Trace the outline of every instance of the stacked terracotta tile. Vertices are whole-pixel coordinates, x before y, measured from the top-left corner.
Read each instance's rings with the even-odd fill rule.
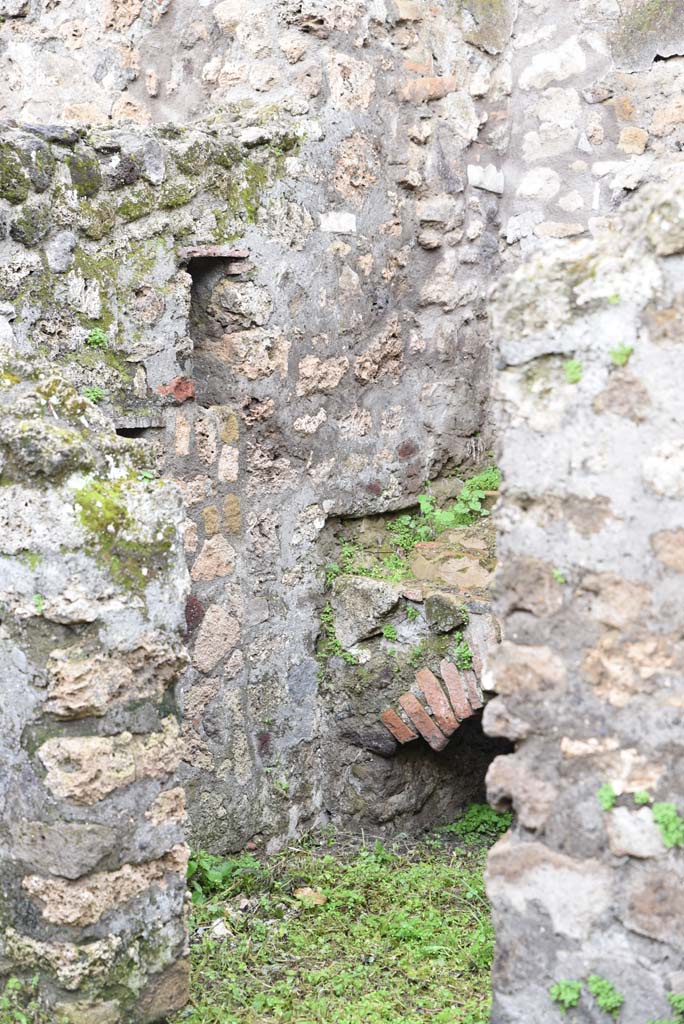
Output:
[[[422,736],[433,750],[440,751],[444,748],[461,723],[484,706],[476,674],[471,670],[461,670],[451,662],[443,659],[440,664],[441,680],[429,668],[423,668],[416,672],[416,688],[399,696],[400,711],[388,707],[381,715],[381,720],[393,736],[403,745]]]

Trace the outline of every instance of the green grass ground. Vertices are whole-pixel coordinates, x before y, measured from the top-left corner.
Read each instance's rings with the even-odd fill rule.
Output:
[[[493,932],[482,878],[487,849],[509,823],[507,815],[498,816],[487,807],[473,807],[460,822],[415,841],[400,837],[385,845],[376,840],[345,837],[333,832],[318,833],[265,860],[247,855],[221,860],[198,854],[191,863],[193,897],[192,944],[193,973],[191,1005],[173,1019],[173,1024],[470,1024],[486,1024],[489,1018]]]

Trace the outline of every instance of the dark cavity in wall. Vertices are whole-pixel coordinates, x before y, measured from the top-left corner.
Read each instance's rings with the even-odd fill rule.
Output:
[[[234,377],[229,368],[234,354],[229,335],[258,326],[259,313],[255,310],[259,289],[249,280],[253,267],[245,250],[225,250],[224,256],[215,254],[220,247],[208,247],[205,254],[192,256],[187,262],[186,268],[192,279],[189,333],[193,343],[192,375],[195,382],[197,404],[207,407],[241,400]]]
[[[484,660],[501,638],[489,601],[488,588],[495,563],[495,530],[488,516],[419,542],[411,533],[425,525],[416,507],[400,513],[330,521],[320,541],[321,560],[326,564],[327,600],[322,609],[318,653],[321,664],[319,689],[322,778],[322,804],[331,819],[349,828],[364,827],[408,831],[449,823],[472,802],[485,801],[485,775],[494,757],[511,752],[511,743],[484,735],[481,718],[486,697],[480,686]],[[448,508],[462,485],[447,478],[432,484]],[[459,585],[460,570],[469,586]]]

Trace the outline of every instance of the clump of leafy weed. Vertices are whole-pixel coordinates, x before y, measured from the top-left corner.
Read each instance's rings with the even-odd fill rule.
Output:
[[[384,638],[395,642],[398,638],[398,633],[395,625],[388,624],[383,626],[382,633]]]
[[[85,344],[90,348],[97,349],[103,349],[108,347],[109,342],[109,338],[105,331],[95,326],[88,334],[85,340]]]
[[[624,367],[628,362],[634,350],[633,346],[622,343],[614,349],[610,351],[610,356],[613,363],[619,367]]]
[[[465,671],[472,669],[473,663],[473,653],[468,643],[463,637],[462,632],[455,632],[453,654],[454,662],[460,670]]]
[[[489,493],[495,492],[501,487],[501,471],[496,467],[490,467],[465,482],[453,505],[445,509],[438,507],[434,496],[426,493],[418,496],[420,515],[404,514],[389,522],[386,527],[396,543],[407,555],[419,542],[432,540],[444,531],[458,527],[471,525],[489,514],[483,503]]]
[[[566,361],[563,365],[566,380],[568,384],[577,384],[582,380],[583,374],[583,367],[581,362],[574,359]]]
[[[335,632],[333,609],[330,604],[326,604],[321,614],[321,637],[318,650],[318,657],[323,660],[333,657],[340,657],[346,664],[357,665],[357,660],[352,653],[344,649]]]
[[[587,977],[587,988],[593,997],[598,1007],[605,1012],[617,1019],[621,1008],[625,1000],[624,998],[607,979],[599,975],[594,974]]]
[[[249,895],[257,890],[262,883],[264,873],[260,862],[251,855],[242,855],[238,857],[222,858],[203,852],[199,852],[192,855],[189,861],[187,874],[189,887],[192,894],[193,903],[200,904],[206,902],[213,895],[231,886],[237,885],[245,895]]]
[[[94,404],[98,404],[106,398],[107,394],[104,388],[98,385],[84,388],[83,395]]]
[[[464,840],[469,841],[477,840],[492,843],[507,831],[513,821],[513,815],[509,812],[498,812],[487,804],[471,804],[461,818],[440,830],[444,832],[455,834]]]
[[[603,810],[607,812],[613,809],[617,800],[617,796],[611,784],[605,782],[597,792],[597,797]]]
[[[684,847],[684,820],[677,810],[674,804],[661,802],[653,804],[653,818],[660,831],[664,843],[667,848]]]
[[[582,991],[582,982],[575,980],[562,979],[554,984],[549,991],[551,1000],[559,1005],[564,1014],[570,1009],[575,1008],[580,1002]]]
[[[39,976],[27,980],[23,980],[13,976],[8,978],[0,992],[0,1024],[51,1024],[54,1018],[52,1012],[48,1013],[39,996]]]

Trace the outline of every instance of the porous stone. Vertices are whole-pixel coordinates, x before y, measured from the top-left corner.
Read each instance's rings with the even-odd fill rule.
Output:
[[[345,648],[352,646],[362,639],[380,631],[383,618],[398,604],[400,593],[397,586],[380,580],[351,576],[341,576],[334,580],[330,603],[334,614],[335,630],[338,639]]]

